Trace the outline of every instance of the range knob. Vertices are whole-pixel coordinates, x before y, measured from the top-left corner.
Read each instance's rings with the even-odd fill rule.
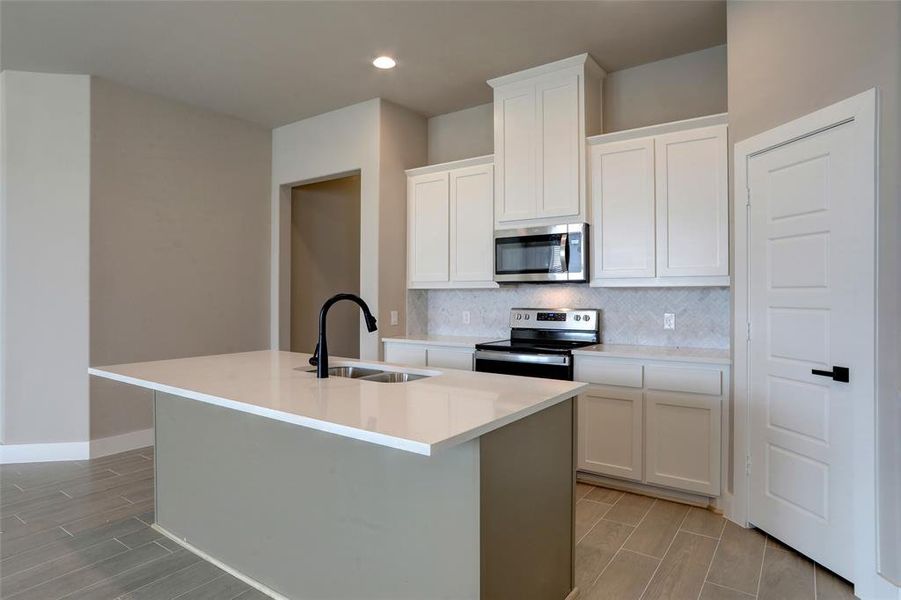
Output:
[[[574,320],[576,321],[580,321],[582,317],[578,314],[574,316]]]
[[[529,320],[530,319],[530,315],[529,314],[525,314],[524,318],[525,320]]]
[[[517,313],[515,317],[517,321],[522,319],[522,314],[518,313]]]
[[[590,321],[590,315],[585,315],[584,317],[584,321]]]

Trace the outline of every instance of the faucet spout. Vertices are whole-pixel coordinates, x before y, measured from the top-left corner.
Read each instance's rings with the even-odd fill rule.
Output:
[[[321,308],[319,316],[319,331],[318,342],[312,358],[308,361],[317,367],[317,378],[328,378],[328,357],[326,328],[328,311],[334,304],[342,300],[349,300],[355,302],[362,310],[367,329],[371,333],[377,331],[377,320],[372,314],[367,304],[357,295],[346,293],[339,293],[326,300]]]

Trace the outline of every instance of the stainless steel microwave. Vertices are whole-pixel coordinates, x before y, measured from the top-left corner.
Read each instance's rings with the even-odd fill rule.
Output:
[[[588,282],[588,246],[589,240],[587,223],[577,223],[520,229],[502,230],[495,231],[495,281],[501,283],[569,282]]]

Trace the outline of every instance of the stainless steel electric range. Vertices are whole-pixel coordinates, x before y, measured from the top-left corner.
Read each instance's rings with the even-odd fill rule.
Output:
[[[511,339],[477,344],[474,356],[474,367],[476,371],[565,380],[573,380],[573,349],[600,343],[599,311],[594,309],[545,309],[513,308],[511,312]]]

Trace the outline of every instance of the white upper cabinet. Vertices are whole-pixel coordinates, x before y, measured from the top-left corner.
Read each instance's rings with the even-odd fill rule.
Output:
[[[597,145],[591,147],[593,236],[593,279],[656,277],[654,171],[654,141],[651,137],[636,140]]]
[[[727,142],[726,114],[714,116],[602,135],[590,139],[593,256],[591,285],[596,286],[730,286],[729,269]]]
[[[410,282],[422,283],[449,282],[449,208],[448,171],[413,176],[408,179],[408,278]]]
[[[723,276],[729,274],[728,245],[728,206],[726,125],[719,125],[658,136],[655,141],[656,159],[657,235],[658,275],[663,276]]]
[[[458,284],[466,282],[479,283],[493,282],[494,272],[493,249],[493,205],[494,169],[492,164],[484,164],[450,171],[450,279]]]
[[[493,277],[493,200],[494,172],[491,156],[487,156],[408,170],[408,203],[407,256],[408,288],[443,288],[496,287]]]
[[[494,79],[488,82],[494,89],[495,165],[495,220],[498,227],[503,228],[583,221],[587,221],[585,136],[601,131],[600,104],[601,82],[606,73],[585,53],[579,56]]]

